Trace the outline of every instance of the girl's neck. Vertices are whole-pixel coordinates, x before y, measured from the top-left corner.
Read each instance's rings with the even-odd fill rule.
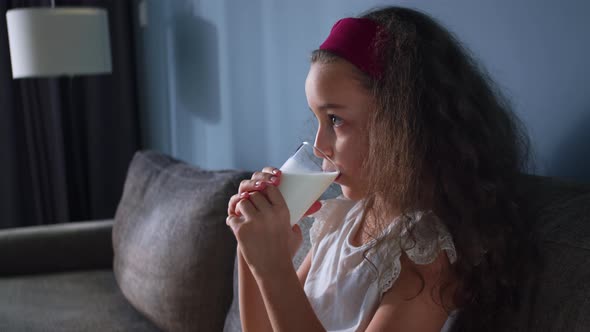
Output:
[[[380,236],[385,230],[401,213],[400,209],[389,204],[386,205],[384,201],[376,198],[372,206],[368,211],[364,211],[358,228],[352,239],[352,244],[355,246],[360,246]]]

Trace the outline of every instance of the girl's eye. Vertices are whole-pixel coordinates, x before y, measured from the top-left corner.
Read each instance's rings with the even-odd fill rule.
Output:
[[[329,116],[331,122],[334,127],[338,127],[338,126],[342,125],[343,120],[337,116],[332,114],[327,115]]]

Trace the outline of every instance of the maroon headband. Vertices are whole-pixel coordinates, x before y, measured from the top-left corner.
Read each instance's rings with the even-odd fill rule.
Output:
[[[369,19],[363,18],[344,18],[335,23],[327,39],[321,44],[320,49],[329,51],[345,59],[367,74],[376,79],[380,78],[383,71],[383,67],[381,61],[378,56],[375,46],[375,40],[380,29],[379,25],[375,22]]]

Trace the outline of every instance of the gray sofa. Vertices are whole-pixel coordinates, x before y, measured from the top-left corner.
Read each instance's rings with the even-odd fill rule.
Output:
[[[30,227],[0,231],[0,331],[158,331],[155,325],[141,315],[125,298],[118,287],[112,270],[113,250],[111,242],[112,220],[85,222]]]
[[[138,152],[131,164],[124,192],[114,220],[72,223],[4,230],[0,230],[0,331],[157,331],[161,330],[188,331],[218,331],[237,330],[237,301],[233,298],[235,242],[224,223],[225,202],[248,172],[232,171],[214,172],[201,170],[156,152]],[[507,317],[511,331],[590,331],[590,186],[568,182],[553,178],[523,175],[519,187],[521,203],[534,223],[544,263],[541,274],[527,287],[527,296],[521,309]],[[307,241],[300,253],[299,258],[308,247]],[[306,220],[304,230],[310,226]]]

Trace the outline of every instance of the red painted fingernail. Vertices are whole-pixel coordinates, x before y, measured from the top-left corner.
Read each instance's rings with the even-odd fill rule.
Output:
[[[271,175],[270,180],[273,184],[277,184],[278,182],[278,177],[274,176],[272,176]]]
[[[273,169],[272,172],[272,174],[276,174],[275,175],[279,174],[280,170],[278,169]]]
[[[260,187],[261,183],[261,181],[257,181],[256,183],[255,181],[255,186],[258,187]]]

